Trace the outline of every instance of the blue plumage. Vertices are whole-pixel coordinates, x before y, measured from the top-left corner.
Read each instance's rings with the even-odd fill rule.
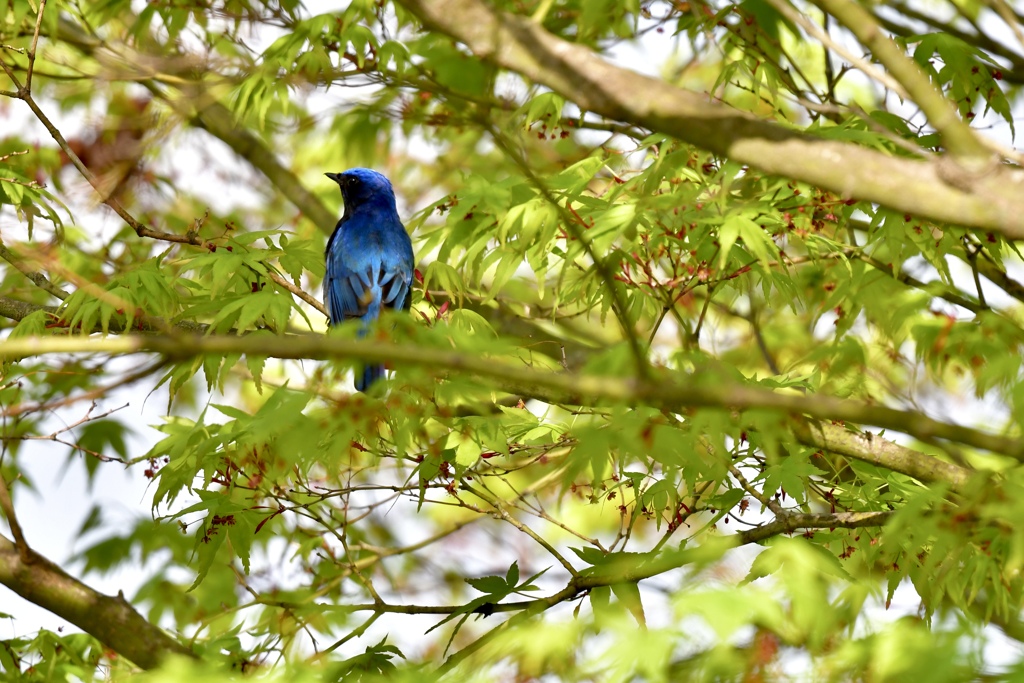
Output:
[[[363,168],[355,168],[343,172],[325,174],[340,185],[344,203],[344,214],[327,243],[326,254],[326,273],[323,283],[324,302],[333,325],[350,318],[361,318],[365,326],[379,317],[382,307],[405,311],[410,308],[414,268],[414,258],[411,241],[398,215],[393,189],[388,179],[378,172]],[[382,364],[356,370],[355,389],[364,391],[386,371]]]

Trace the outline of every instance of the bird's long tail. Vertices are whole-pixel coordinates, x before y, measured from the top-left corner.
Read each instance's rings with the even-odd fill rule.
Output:
[[[376,381],[385,375],[385,365],[370,365],[364,366],[361,370],[357,370],[355,381],[355,389],[361,392],[366,392],[369,387]]]
[[[364,295],[369,298],[366,314],[362,317],[363,325],[359,333],[359,338],[365,338],[369,330],[369,325],[379,317],[381,306],[381,290],[379,285],[372,285]],[[368,365],[356,369],[356,373],[354,385],[357,391],[364,392],[376,381],[385,376],[385,365]]]

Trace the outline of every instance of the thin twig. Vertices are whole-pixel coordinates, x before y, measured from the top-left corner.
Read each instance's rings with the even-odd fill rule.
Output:
[[[580,245],[591,260],[611,298],[614,311],[629,345],[635,362],[638,376],[642,379],[650,379],[650,365],[647,357],[640,345],[636,331],[629,320],[628,310],[616,284],[614,274],[603,259],[594,252],[593,247],[575,218],[566,207],[562,205],[505,136],[487,121],[484,125],[497,145],[507,157],[513,161],[547,201],[559,214],[566,228]]]
[[[102,419],[127,407],[128,403],[98,415],[92,415],[92,411],[97,407],[94,401],[83,417],[74,423],[66,425],[48,435],[27,435],[7,438],[27,441],[31,440],[52,441],[68,446],[74,450],[78,450],[93,456],[104,462],[124,462],[119,458],[107,456],[72,442],[59,438],[61,434],[69,432],[86,423]]]
[[[273,271],[268,270],[266,274],[274,283],[296,296],[322,314],[327,316],[327,311],[323,303],[290,282]]]
[[[908,99],[907,91],[899,82],[890,76],[884,71],[876,67],[867,60],[858,56],[833,39],[828,33],[808,18],[805,14],[800,12],[787,0],[768,0],[770,5],[787,19],[797,24],[821,43],[827,59],[829,49],[845,59],[856,68],[869,77],[895,93],[902,99]]]
[[[535,532],[527,525],[519,521],[509,514],[501,500],[488,491],[488,495],[463,481],[462,487],[489,504],[493,509],[496,515],[530,537],[540,545],[560,563],[572,577],[577,576],[578,572],[567,559],[542,537]]]
[[[12,265],[20,272],[38,287],[55,297],[63,301],[69,296],[69,294],[50,282],[43,273],[32,270],[26,266],[9,250],[0,242],[0,257]]]
[[[39,38],[41,25],[46,5],[46,0],[40,0],[37,16],[30,48],[27,54],[28,61],[24,88],[27,95],[31,90],[32,80],[37,51],[37,47]]]
[[[4,162],[12,157],[17,156],[21,156],[29,154],[29,149],[13,151],[3,155],[0,155],[0,162]]]
[[[348,633],[348,634],[317,654],[320,657],[327,655],[351,640],[363,635],[367,629],[383,615],[382,611],[373,614],[362,624]]]
[[[0,475],[0,508],[7,520],[22,562],[27,565],[31,563],[32,559],[32,554],[16,515],[8,485],[2,475]]]
[[[852,0],[810,0],[822,10],[830,14],[854,34],[857,38],[904,88],[907,95],[919,106],[931,125],[939,132],[947,149],[962,163],[967,159],[974,159],[979,171],[993,162],[985,143],[969,125],[961,118],[952,104],[919,66],[890,37],[885,34],[868,10]]]
[[[766,495],[755,487],[749,482],[735,465],[730,465],[730,472],[744,490],[760,502],[767,509],[768,509],[778,517],[787,514],[779,502]]]

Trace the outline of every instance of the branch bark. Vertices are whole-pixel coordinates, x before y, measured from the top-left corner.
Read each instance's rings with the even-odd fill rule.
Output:
[[[903,86],[941,136],[947,148],[957,157],[975,157],[985,159],[990,154],[970,126],[962,120],[952,105],[938,88],[934,86],[921,68],[900,49],[892,39],[882,33],[879,26],[869,12],[851,0],[812,0],[821,10],[834,17],[854,34],[857,38]]]
[[[32,314],[41,310],[46,312],[55,317],[58,317],[57,307],[40,305],[0,296],[0,316],[13,320],[19,321]]]
[[[922,482],[943,482],[948,484],[953,491],[962,491],[973,473],[966,468],[899,445],[880,436],[864,432],[855,432],[835,424],[793,420],[790,424],[797,441],[806,445],[828,451],[910,476]]]
[[[65,300],[69,294],[50,282],[43,273],[33,270],[22,262],[22,260],[0,243],[0,257],[12,265],[35,285],[61,301]]]
[[[594,588],[645,580],[689,564],[696,555],[691,549],[661,553],[622,553],[619,561],[576,572],[566,587],[551,595],[531,600],[502,603],[486,603],[468,612],[483,614],[544,610]],[[819,529],[883,527],[894,513],[889,511],[868,512],[843,512],[818,514],[786,513],[763,525],[721,537],[733,547],[758,543],[775,536],[800,531]],[[466,605],[424,605],[373,602],[356,604],[320,605],[323,609],[348,613],[363,611],[382,613],[442,615],[465,612]],[[278,601],[263,601],[263,603],[292,608],[294,603]]]
[[[586,47],[560,39],[530,20],[492,9],[480,0],[399,0],[401,4],[420,19],[426,27],[464,43],[474,54],[544,85],[573,101],[583,110],[673,136],[694,145],[770,173],[793,178],[837,193],[937,221],[984,229],[1016,239],[1024,237],[1024,171],[993,163],[981,171],[965,169],[950,157],[933,156],[924,161],[899,158],[850,143],[827,141],[709,102],[707,97],[609,63]]]
[[[829,396],[777,392],[767,388],[724,381],[717,375],[694,373],[679,381],[667,375],[655,375],[651,381],[567,372],[545,372],[485,356],[408,344],[387,343],[377,340],[352,340],[316,334],[261,336],[136,335],[128,333],[119,337],[24,337],[0,341],[0,360],[57,353],[96,353],[120,355],[139,353],[157,353],[175,361],[206,354],[242,354],[285,359],[348,359],[420,367],[441,374],[450,371],[487,379],[503,392],[523,395],[552,403],[595,405],[607,402],[646,404],[677,413],[689,408],[715,408],[729,410],[765,409],[827,422],[836,421],[873,425],[908,434],[925,441],[943,439],[1024,460],[1024,440],[994,434],[933,419],[919,412],[895,409]],[[945,476],[940,468],[930,469],[936,478]],[[883,465],[900,472],[899,463]],[[948,483],[963,482],[954,476]],[[850,454],[859,451],[850,445]]]
[[[98,592],[66,573],[62,569],[31,549],[27,549],[27,557],[23,558],[17,546],[5,537],[0,536],[0,582],[25,599],[50,611],[92,635],[119,654],[143,669],[153,669],[168,655],[194,656],[192,652],[142,617],[121,595],[109,596]]]

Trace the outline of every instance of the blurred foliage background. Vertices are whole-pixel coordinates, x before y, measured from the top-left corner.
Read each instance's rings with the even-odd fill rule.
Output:
[[[78,627],[62,631],[18,629],[0,644],[0,668],[10,680],[223,680],[250,676],[291,681],[955,680],[1011,677],[1022,668],[1024,388],[1021,155],[1013,147],[1024,73],[1024,22],[1019,8],[1003,0],[941,2],[492,0],[310,2],[233,0],[5,0],[0,7],[0,445],[0,583]],[[340,194],[323,172],[373,167],[393,180],[419,262],[412,315],[387,318],[366,341],[345,325],[328,333],[319,297],[324,245],[342,211]],[[128,525],[98,505],[80,525],[78,550],[62,569],[39,556],[18,520],[18,503],[35,488],[26,460],[44,447],[89,474],[125,466],[152,503]],[[388,359],[393,378],[369,395],[350,393],[353,365]],[[124,570],[143,575],[136,593],[108,597],[89,588],[89,578]],[[145,400],[162,404],[159,424],[140,422]]]

